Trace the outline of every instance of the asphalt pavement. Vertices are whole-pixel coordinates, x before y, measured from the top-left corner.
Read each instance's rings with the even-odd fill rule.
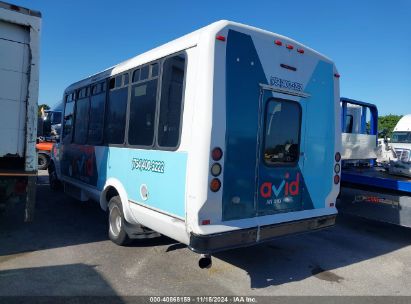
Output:
[[[403,228],[349,218],[338,218],[336,227],[317,232],[283,238],[258,246],[222,252],[213,256],[213,266],[209,269],[200,269],[197,265],[199,256],[180,244],[166,237],[134,242],[126,247],[119,247],[107,239],[107,216],[94,202],[80,203],[59,192],[51,192],[48,186],[46,173],[42,172],[39,180],[35,221],[31,223],[23,223],[23,206],[18,205],[0,216],[0,296],[31,295],[82,295],[117,296],[140,295],[250,295],[254,296],[273,295],[356,295],[411,295],[411,230]]]

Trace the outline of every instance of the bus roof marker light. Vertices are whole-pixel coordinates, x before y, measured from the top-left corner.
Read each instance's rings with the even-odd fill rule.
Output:
[[[219,35],[217,35],[216,38],[216,40],[219,40],[225,42],[226,40],[225,36]]]
[[[208,218],[207,220],[203,220],[201,221],[201,225],[210,225],[211,222]]]
[[[294,49],[294,46],[289,44],[286,44],[286,48],[290,50]]]
[[[301,54],[304,54],[305,50],[304,52],[304,49],[299,48],[298,50],[297,48],[297,52]]]
[[[279,46],[282,46],[282,41],[278,40],[275,40],[274,43]]]
[[[339,78],[340,78],[340,74],[336,73],[335,72],[334,77]]]

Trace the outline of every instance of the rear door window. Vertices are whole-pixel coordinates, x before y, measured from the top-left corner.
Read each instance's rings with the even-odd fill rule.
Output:
[[[267,102],[266,108],[264,134],[264,145],[263,156],[265,164],[270,166],[277,165],[292,165],[297,163],[299,158],[300,142],[301,116],[301,106],[296,102],[279,99],[272,99]]]

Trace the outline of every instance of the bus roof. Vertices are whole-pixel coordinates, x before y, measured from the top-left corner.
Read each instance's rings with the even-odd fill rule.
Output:
[[[215,35],[220,31],[227,27],[232,28],[236,28],[251,32],[270,36],[274,39],[281,39],[286,41],[313,53],[314,55],[320,57],[323,61],[332,62],[329,58],[306,46],[290,38],[266,30],[227,20],[220,20],[181,37],[136,56],[107,69],[72,84],[66,88],[65,92],[69,92],[95,82],[124,72],[128,70],[166,56],[197,45],[202,35]]]

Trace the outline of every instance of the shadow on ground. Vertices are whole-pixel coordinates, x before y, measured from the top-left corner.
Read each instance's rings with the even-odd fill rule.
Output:
[[[411,244],[411,229],[362,220],[357,218],[340,216],[337,220],[336,226],[325,230],[283,238],[258,246],[239,249],[219,253],[214,256],[248,272],[251,280],[251,288],[262,288],[274,285],[279,285],[290,282],[297,281],[313,276],[320,280],[329,282],[340,283],[348,279],[335,274],[332,270],[354,264],[392,252]]]
[[[115,292],[110,285],[95,269],[95,267],[83,264],[71,264],[69,265],[49,266],[45,267],[29,268],[6,270],[0,271],[0,289],[2,292],[1,296],[17,296],[21,295],[40,296],[46,296],[50,303],[54,303],[56,299],[52,296],[91,296],[95,295],[102,296],[108,296],[112,297],[113,303],[122,303],[121,298],[117,297]],[[96,292],[98,289],[98,295]]]
[[[108,232],[107,213],[102,211],[98,203],[94,202],[79,202],[61,192],[52,192],[49,187],[47,176],[40,176],[38,180],[35,218],[32,223],[25,223],[23,218],[24,216],[24,204],[16,205],[5,213],[0,215],[0,262],[6,255],[21,254],[38,250],[49,249],[108,240],[107,230]],[[132,243],[130,246],[154,246],[172,244],[176,242],[166,237],[159,237],[161,238],[150,239]]]

